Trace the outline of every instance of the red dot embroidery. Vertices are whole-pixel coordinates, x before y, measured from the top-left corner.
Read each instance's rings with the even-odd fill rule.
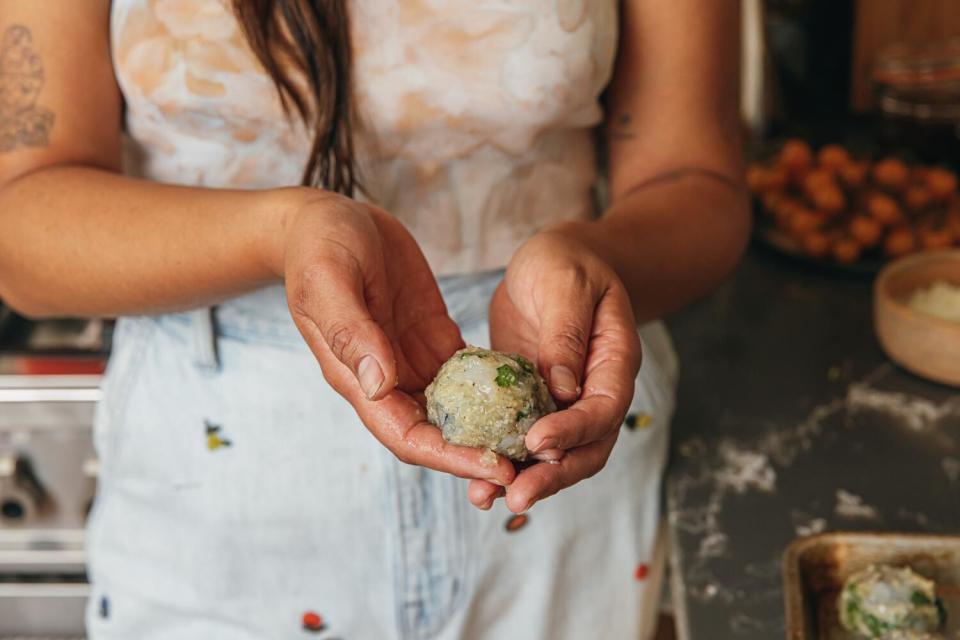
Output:
[[[520,529],[526,525],[529,519],[527,515],[523,514],[518,514],[509,518],[505,525],[506,532],[514,532]]]
[[[648,565],[644,564],[640,564],[636,567],[634,576],[636,581],[641,581],[645,580],[648,575],[649,571]]]
[[[303,614],[302,619],[302,625],[304,630],[314,632],[322,631],[325,627],[322,617],[318,614],[312,611],[308,611]]]

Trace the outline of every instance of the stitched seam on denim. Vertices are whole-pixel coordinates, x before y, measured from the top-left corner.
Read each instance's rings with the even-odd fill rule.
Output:
[[[109,474],[113,466],[120,458],[123,447],[128,438],[130,428],[126,425],[131,397],[131,392],[144,371],[144,356],[157,327],[157,323],[149,318],[140,317],[127,320],[135,323],[136,333],[126,338],[132,341],[131,351],[127,355],[129,359],[121,373],[125,374],[117,388],[111,394],[111,399],[103,399],[112,403],[107,409],[107,416],[110,431],[107,435],[110,460],[105,461],[104,470]],[[118,402],[113,402],[113,398],[118,398]]]
[[[468,545],[466,527],[466,505],[465,492],[459,492],[460,482],[456,476],[442,476],[438,478],[447,485],[444,504],[440,505],[451,518],[447,540],[448,545],[447,558],[450,562],[447,568],[449,578],[456,586],[456,590],[443,610],[439,610],[435,619],[425,638],[434,636],[441,631],[460,609],[466,605],[466,595],[468,591],[468,569],[470,554],[467,549],[476,548]]]
[[[394,580],[394,592],[396,599],[394,607],[395,621],[400,639],[408,637],[405,611],[406,593],[405,585],[408,568],[406,562],[406,542],[403,536],[403,501],[400,462],[392,458],[391,465],[392,486],[388,488],[393,491],[395,497],[394,504],[394,524],[396,528],[394,533],[395,551],[393,560],[395,569]]]
[[[277,329],[271,329],[272,323],[265,321],[238,322],[215,320],[215,330],[218,338],[225,338],[246,344],[268,344],[279,347],[287,348],[292,347],[299,348],[305,346],[305,341],[295,329],[287,330],[277,325]],[[155,319],[162,324],[170,323],[189,331],[191,319],[179,313],[160,316]],[[164,330],[178,340],[186,343],[185,338],[178,333],[166,328]]]
[[[279,330],[256,329],[246,328],[239,330],[227,325],[220,324],[217,329],[217,336],[245,343],[266,343],[280,347],[299,347],[306,344],[299,332],[290,332]]]
[[[404,540],[404,552],[405,579],[401,593],[405,630],[410,638],[420,638],[420,619],[427,614],[420,563],[411,563],[412,555],[418,549],[415,537],[419,530],[417,519],[421,515],[423,504],[422,487],[420,481],[414,485],[405,478],[402,482],[401,495],[404,499],[401,514],[401,535]],[[416,609],[411,611],[411,605],[416,605]]]
[[[408,573],[400,588],[401,599],[399,612],[404,624],[404,637],[413,640],[426,640],[439,635],[465,602],[469,590],[467,581],[468,543],[466,536],[464,515],[466,507],[460,491],[460,482],[457,478],[423,469],[417,483],[408,483],[409,487],[416,488],[407,495],[417,497],[409,502],[413,508],[406,512],[416,520],[414,527],[405,527],[403,538],[406,543],[413,537],[419,538],[427,553],[416,565],[410,562],[410,546],[405,546],[404,564]],[[408,606],[411,594],[419,605],[416,613],[411,613]]]

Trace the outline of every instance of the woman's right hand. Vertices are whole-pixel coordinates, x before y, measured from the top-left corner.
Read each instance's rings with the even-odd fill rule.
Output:
[[[435,279],[418,245],[401,223],[381,209],[329,192],[310,189],[294,190],[300,199],[282,223],[283,230],[268,257],[272,269],[284,278],[289,309],[298,328],[320,364],[325,378],[337,392],[350,402],[370,432],[402,461],[469,478],[481,478],[504,486],[514,478],[514,465],[501,456],[493,466],[486,460],[481,449],[450,445],[442,439],[441,430],[428,422],[422,401],[424,390],[444,361],[464,344],[458,328],[448,314]]]

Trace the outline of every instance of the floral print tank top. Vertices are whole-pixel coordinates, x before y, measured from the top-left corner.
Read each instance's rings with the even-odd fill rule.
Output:
[[[350,4],[355,83],[354,95],[361,120],[357,138],[359,173],[368,197],[405,222],[438,275],[502,268],[520,243],[545,224],[592,216],[596,161],[592,131],[602,118],[598,97],[610,79],[616,47],[618,0],[357,0]],[[185,185],[257,189],[299,184],[313,137],[298,121],[286,119],[271,80],[248,47],[227,0],[114,0],[111,21],[112,50],[117,77],[126,100],[127,172],[154,180]]]

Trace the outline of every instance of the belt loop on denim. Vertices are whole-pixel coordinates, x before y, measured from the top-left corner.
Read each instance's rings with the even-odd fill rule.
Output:
[[[204,307],[191,312],[193,358],[195,366],[205,373],[215,373],[219,371],[220,365],[214,316],[214,307]]]

